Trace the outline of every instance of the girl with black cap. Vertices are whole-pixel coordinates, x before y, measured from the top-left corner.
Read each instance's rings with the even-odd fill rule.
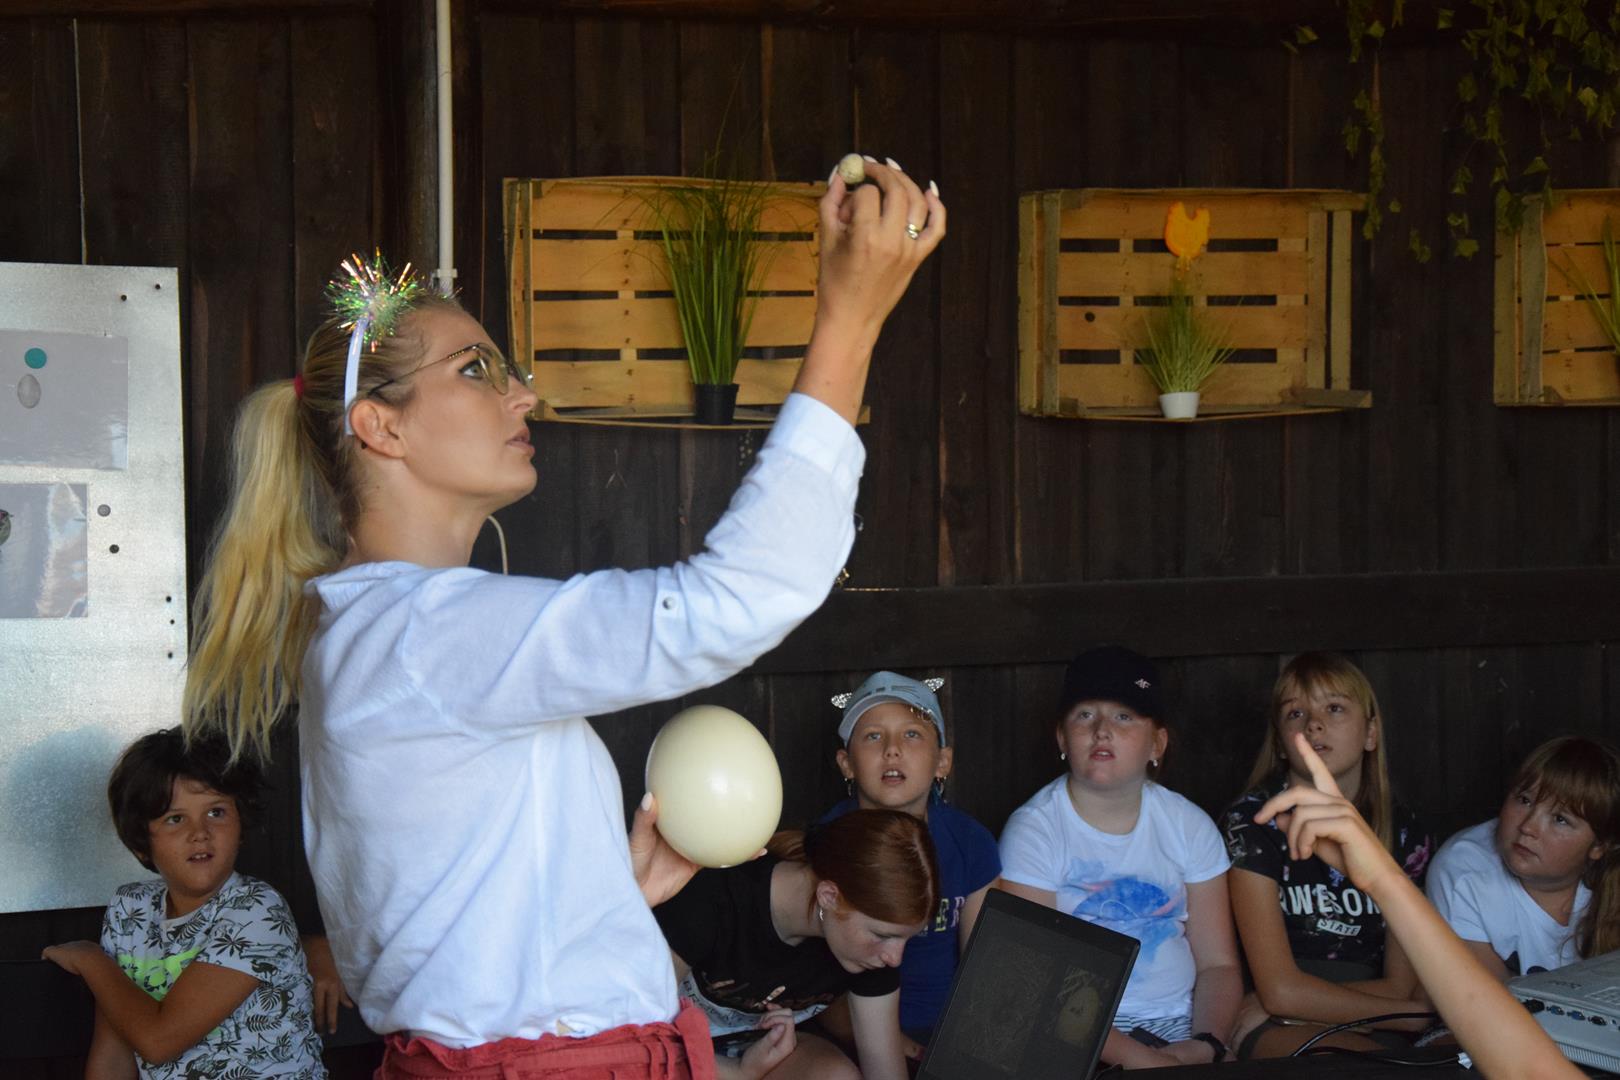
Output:
[[[1005,886],[1009,891],[1138,939],[1142,945],[1102,1055],[1103,1061],[1136,1068],[1222,1060],[1241,996],[1241,979],[1227,891],[1228,862],[1220,834],[1209,817],[1188,800],[1154,782],[1169,742],[1155,664],[1127,648],[1108,646],[1082,652],[1068,667],[1055,728],[1056,743],[1068,771],[1041,789],[1010,818],[1000,840]]]

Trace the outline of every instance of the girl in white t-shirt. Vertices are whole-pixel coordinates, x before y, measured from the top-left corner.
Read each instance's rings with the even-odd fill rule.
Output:
[[[1153,781],[1169,744],[1156,665],[1133,651],[1109,645],[1082,653],[1067,667],[1055,738],[1068,771],[1042,789],[1011,816],[1001,837],[1002,876],[1006,890],[1139,939],[1142,945],[1101,1058],[1128,1068],[1169,1066],[1226,1059],[1226,1046],[1243,991],[1227,891],[1225,846],[1212,820],[1191,802]]]
[[[389,1036],[379,1078],[613,1074],[643,1080],[712,1078],[716,1066],[702,1014],[679,1009],[673,966],[649,907],[681,889],[695,869],[658,840],[649,796],[627,837],[617,769],[586,718],[687,694],[725,679],[777,643],[823,600],[853,541],[853,505],[864,452],[853,430],[874,345],[887,315],[945,231],[945,209],[933,184],[924,192],[893,163],[867,165],[868,185],[850,190],[835,170],[821,204],[817,317],[792,395],[704,551],[671,568],[579,574],[566,581],[482,573],[466,566],[487,516],[529,495],[537,481],[527,417],[537,401],[522,372],[460,306],[359,258],[333,292],[338,314],[312,334],[298,376],[262,387],[245,401],[234,432],[231,498],[202,581],[186,693],[187,728],[225,728],[237,752],[267,748],[270,727],[297,698],[305,843],[335,961],[368,1026]],[[758,1075],[794,1049],[792,1026],[777,1025],[727,1074]]]
[[[1620,948],[1620,753],[1605,743],[1568,735],[1542,744],[1527,758],[1512,781],[1498,817],[1457,833],[1441,848],[1430,868],[1427,887],[1430,900],[1488,969],[1502,979],[1539,970],[1549,970]]]

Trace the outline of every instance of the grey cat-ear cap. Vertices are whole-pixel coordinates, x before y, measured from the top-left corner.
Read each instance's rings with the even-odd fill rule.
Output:
[[[938,732],[941,746],[947,745],[942,713],[935,692],[945,683],[941,677],[918,681],[891,671],[880,671],[866,679],[854,692],[834,695],[831,702],[844,712],[837,732],[840,742],[847,743],[855,725],[864,712],[877,705],[890,702],[904,704],[923,712],[932,720]]]

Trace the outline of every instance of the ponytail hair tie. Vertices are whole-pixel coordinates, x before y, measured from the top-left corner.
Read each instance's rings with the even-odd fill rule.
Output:
[[[302,400],[305,395],[305,384],[302,373],[294,374],[292,381],[293,391],[297,399]]]

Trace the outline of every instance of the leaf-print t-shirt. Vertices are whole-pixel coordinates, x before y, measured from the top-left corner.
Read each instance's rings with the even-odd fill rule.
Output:
[[[1188,885],[1216,878],[1229,868],[1222,838],[1209,816],[1185,798],[1150,781],[1143,784],[1140,817],[1131,832],[1121,835],[1100,832],[1082,819],[1069,799],[1065,774],[1044,787],[1010,817],[1001,837],[1002,878],[1056,894],[1057,909],[1139,940],[1140,949],[1114,1023],[1125,1030],[1169,1019],[1190,1017],[1197,968],[1185,933]]]
[[[153,1064],[135,1056],[142,1080],[191,1080],[195,1078],[266,1077],[323,1080],[322,1045],[314,1027],[312,984],[294,921],[280,893],[260,880],[234,873],[209,901],[184,917],[165,919],[166,885],[161,879],[121,886],[107,908],[101,938],[102,948],[136,984],[156,1000],[162,1000],[188,965],[198,961],[249,974],[259,984],[228,1018],[170,1063]]]

